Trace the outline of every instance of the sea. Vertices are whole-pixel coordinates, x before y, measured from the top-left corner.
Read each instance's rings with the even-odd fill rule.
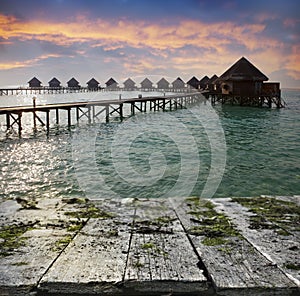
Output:
[[[22,137],[14,130],[7,132],[5,124],[5,116],[0,114],[0,198],[55,198],[84,197],[92,199],[113,198],[155,198],[195,196],[210,198],[241,196],[250,197],[262,195],[300,195],[300,90],[290,89],[282,89],[282,96],[287,106],[281,109],[245,107],[226,105],[211,106],[210,102],[204,99],[186,108],[173,111],[159,112],[148,111],[144,113],[136,112],[136,116],[129,116],[130,112],[125,110],[126,118],[122,121],[116,116],[112,116],[110,122],[106,123],[100,114],[90,125],[84,115],[79,123],[73,122],[71,128],[67,127],[66,111],[60,111],[60,124],[56,126],[54,114],[50,114],[51,126],[49,134],[39,124],[35,131],[32,127],[32,114],[24,114]],[[146,96],[164,95],[158,92],[145,93],[139,92],[112,91],[107,92],[60,94],[35,94],[37,104],[112,99],[134,98],[139,95]],[[32,105],[32,95],[20,94],[12,96],[0,96],[0,107],[13,106]],[[40,114],[42,121],[45,114]]]

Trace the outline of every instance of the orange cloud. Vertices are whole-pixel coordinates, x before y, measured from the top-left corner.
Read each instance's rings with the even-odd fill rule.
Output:
[[[292,53],[288,56],[287,60],[287,64],[288,74],[293,78],[297,80],[300,80],[300,45],[296,45],[292,47]]]
[[[260,33],[264,30],[264,25],[249,25],[237,26],[233,23],[228,22],[224,23],[208,24],[197,21],[184,20],[175,25],[167,25],[148,23],[150,22],[122,20],[114,23],[99,19],[93,22],[82,16],[77,17],[74,21],[65,23],[51,23],[44,21],[38,21],[34,20],[24,22],[12,17],[0,15],[0,36],[5,39],[14,38],[18,38],[22,40],[31,39],[35,39],[53,42],[59,45],[69,45],[76,42],[94,41],[109,48],[116,46],[122,46],[122,43],[138,48],[147,47],[161,50],[170,49],[176,49],[188,45],[199,47],[206,47],[217,48],[229,43],[233,39],[251,49],[256,46],[260,46],[260,41],[256,38],[256,34]]]
[[[18,68],[22,68],[32,66],[38,64],[40,61],[45,60],[49,58],[55,58],[60,57],[60,55],[54,54],[49,54],[45,55],[42,55],[37,57],[33,59],[27,60],[22,62],[18,61],[14,62],[0,62],[0,70],[8,70]]]
[[[289,57],[284,53],[285,44],[276,39],[268,38],[263,35],[266,25],[261,22],[274,17],[270,15],[260,15],[258,24],[249,24],[237,25],[233,22],[219,22],[208,24],[195,20],[182,20],[177,23],[170,24],[164,23],[154,23],[138,20],[129,20],[125,19],[108,21],[103,19],[89,20],[85,15],[79,16],[68,22],[51,22],[44,20],[33,20],[23,21],[11,16],[0,15],[0,36],[7,44],[15,39],[22,40],[34,40],[47,41],[62,46],[69,46],[76,43],[87,43],[87,47],[100,47],[107,51],[119,50],[128,46],[137,49],[147,49],[153,56],[164,60],[164,66],[169,66],[178,70],[197,69],[219,74],[217,69],[228,68],[239,56],[230,51],[230,46],[241,46],[254,53],[249,58],[254,57],[254,61],[258,61],[269,71],[275,71],[282,68],[286,65],[291,76],[299,78],[300,67],[299,62],[299,47],[295,47]],[[144,57],[140,59],[120,53],[122,57],[123,67],[135,73],[140,73],[160,67],[154,57]],[[46,55],[25,62],[5,63],[0,64],[0,69],[10,69],[29,66],[49,57],[59,57],[55,55]],[[222,56],[222,63],[214,64],[216,54]],[[285,20],[285,26],[291,26],[295,25],[295,20]],[[118,58],[106,57],[103,62],[109,63]],[[189,49],[194,47],[195,53]],[[80,49],[78,53],[85,54]]]

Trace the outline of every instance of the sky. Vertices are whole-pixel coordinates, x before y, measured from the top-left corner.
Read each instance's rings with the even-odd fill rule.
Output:
[[[0,0],[0,86],[25,85],[35,75],[45,87],[54,76],[64,85],[70,78],[75,77],[83,87],[93,77],[103,85],[111,76],[121,84],[129,77],[138,83],[147,77],[155,83],[163,77],[171,82],[180,76],[185,82],[195,75],[199,80],[206,75],[210,77],[215,74],[219,76],[240,58],[244,56],[264,73],[272,82],[280,82],[282,87],[300,88],[300,0],[254,0],[248,1],[226,0],[97,0]]]

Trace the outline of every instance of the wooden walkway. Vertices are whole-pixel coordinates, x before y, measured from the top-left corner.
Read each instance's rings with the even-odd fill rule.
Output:
[[[0,115],[6,116],[6,126],[8,131],[16,125],[20,136],[23,128],[22,123],[22,117],[23,113],[32,113],[33,117],[33,128],[36,128],[37,122],[46,127],[47,132],[49,132],[50,126],[50,111],[54,111],[56,125],[59,124],[60,116],[60,111],[67,111],[67,117],[68,127],[70,127],[74,121],[78,122],[82,118],[88,119],[88,123],[94,122],[101,114],[105,114],[105,119],[108,123],[110,116],[117,116],[122,120],[127,116],[131,116],[138,112],[175,110],[179,108],[186,108],[188,105],[205,100],[201,92],[192,92],[192,93],[163,96],[155,96],[112,100],[90,101],[65,103],[41,105],[35,105],[35,100],[31,106],[0,107]],[[130,105],[130,113],[125,115],[124,108],[126,105]],[[45,119],[41,119],[40,113],[46,114]],[[75,119],[72,119],[72,110],[75,110]]]
[[[98,200],[92,202],[79,198],[64,199],[4,200],[0,206],[0,252],[0,295],[183,295],[299,295],[300,281],[300,232],[299,228],[300,214],[300,196],[292,197],[267,197],[203,200],[198,198],[140,200],[136,199]]]

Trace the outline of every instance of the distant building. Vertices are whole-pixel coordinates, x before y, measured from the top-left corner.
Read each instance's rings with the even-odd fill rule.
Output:
[[[29,87],[41,87],[41,81],[40,81],[35,77],[34,77],[27,83],[29,83]]]
[[[263,81],[267,81],[268,77],[265,75],[257,68],[244,57],[243,57],[235,63],[218,78],[216,82],[220,83],[221,89],[222,94],[231,94],[241,96],[250,96],[261,95],[263,86]]]
[[[165,78],[161,78],[157,83],[157,88],[159,89],[166,90],[164,89],[169,89],[170,85],[170,84]]]
[[[208,76],[204,76],[199,82],[199,88],[203,90],[207,88],[209,80],[210,80]]]
[[[58,79],[54,77],[55,78],[53,78],[48,82],[49,86],[49,87],[53,88],[57,88],[61,87],[61,83]]]
[[[199,87],[199,81],[194,75],[187,83],[188,87],[191,88],[198,89]]]
[[[95,79],[94,78],[90,79],[87,83],[89,91],[90,90],[95,90],[99,88],[99,82]]]
[[[207,89],[210,91],[218,92],[219,90],[219,83],[217,81],[218,77],[215,73],[209,80],[207,84]]]
[[[79,82],[74,78],[72,78],[67,82],[67,86],[70,88],[80,88]]]
[[[106,88],[113,89],[117,89],[118,87],[118,83],[112,78],[111,78],[104,84],[106,84]]]
[[[153,83],[147,78],[145,78],[141,83],[141,88],[144,89],[152,89],[153,87]]]
[[[173,89],[183,89],[185,86],[185,84],[183,80],[179,77],[177,79],[172,82],[172,85]]]
[[[136,88],[135,82],[130,78],[129,78],[123,83],[124,85],[124,89],[128,90],[132,90]]]

